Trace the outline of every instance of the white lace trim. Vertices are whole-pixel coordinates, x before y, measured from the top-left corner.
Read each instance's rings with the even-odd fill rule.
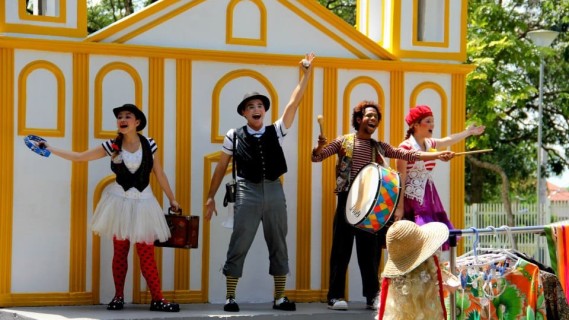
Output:
[[[426,186],[427,182],[433,178],[430,173],[425,166],[425,162],[421,160],[414,161],[413,168],[407,170],[407,175],[405,183],[405,197],[416,200],[422,205],[423,203]],[[422,150],[421,148],[413,136],[411,135],[409,139],[413,149],[418,150]],[[425,140],[426,148],[428,151],[432,147],[429,139]]]

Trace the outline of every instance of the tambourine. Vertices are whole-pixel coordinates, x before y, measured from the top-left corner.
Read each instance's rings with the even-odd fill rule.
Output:
[[[24,138],[24,141],[27,147],[32,151],[39,155],[44,157],[48,157],[52,153],[47,149],[44,147],[46,146],[39,146],[40,141],[41,142],[46,142],[46,140],[38,136],[33,135],[29,135]]]

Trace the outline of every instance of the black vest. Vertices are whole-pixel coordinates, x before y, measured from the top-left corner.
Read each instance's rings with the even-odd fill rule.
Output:
[[[153,161],[152,152],[149,141],[142,135],[138,134],[140,140],[142,151],[142,160],[140,166],[135,173],[131,173],[122,160],[120,163],[114,163],[111,159],[111,169],[116,175],[116,182],[126,191],[132,187],[134,187],[141,192],[149,185],[151,172],[153,167]]]
[[[237,145],[234,154],[238,176],[253,182],[258,183],[265,179],[270,180],[275,180],[288,171],[283,151],[278,140],[275,125],[266,126],[265,133],[258,138],[248,133],[245,126],[236,130]]]

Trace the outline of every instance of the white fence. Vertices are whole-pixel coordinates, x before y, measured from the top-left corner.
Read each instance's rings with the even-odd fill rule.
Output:
[[[542,211],[542,216],[538,215],[537,204],[512,203],[512,210],[514,217],[514,227],[546,225],[555,222],[569,220],[569,202],[552,202],[543,206]],[[485,228],[490,226],[499,227],[507,224],[507,216],[502,203],[487,203],[485,204],[474,204],[465,206],[465,219],[464,224],[465,228]],[[537,234],[516,234],[514,237],[516,241],[518,250],[549,266],[549,255],[547,249],[547,242],[545,237]],[[481,235],[479,238],[480,247],[512,247],[511,242],[506,235]],[[474,236],[467,236],[464,240],[464,247],[465,251],[471,251],[474,240]]]

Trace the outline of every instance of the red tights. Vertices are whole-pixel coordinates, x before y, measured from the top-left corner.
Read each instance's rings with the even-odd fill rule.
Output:
[[[139,259],[142,274],[146,281],[151,293],[152,300],[157,301],[164,299],[160,287],[160,281],[154,255],[154,248],[153,244],[137,243],[135,244]],[[115,287],[115,297],[124,297],[124,288],[126,276],[128,268],[128,255],[130,247],[130,240],[120,240],[113,238],[114,253],[113,257],[112,266],[113,275]]]

